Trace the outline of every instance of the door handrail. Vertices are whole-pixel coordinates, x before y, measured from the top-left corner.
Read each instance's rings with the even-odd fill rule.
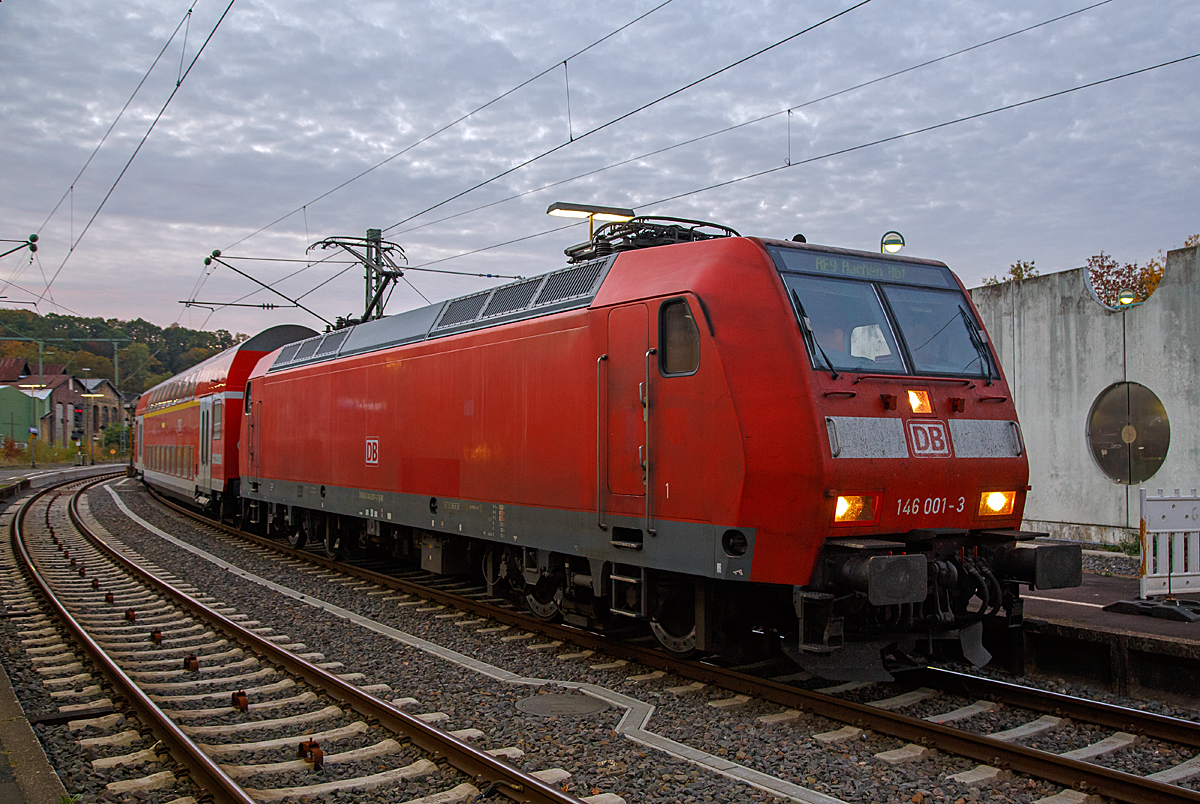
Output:
[[[645,498],[645,531],[650,535],[655,535],[657,531],[652,527],[653,517],[653,490],[651,452],[651,426],[650,419],[651,397],[651,357],[657,354],[657,349],[651,346],[645,354],[645,381],[644,392],[642,396],[643,414],[645,426],[645,458],[643,466],[644,472]]]
[[[603,380],[602,376],[604,365],[608,358],[608,354],[601,354],[597,360],[597,410],[596,414],[597,430],[596,485],[597,525],[602,530],[607,530],[607,526],[604,520],[602,454],[605,450],[604,428],[602,423],[603,403],[607,395],[602,393]]]

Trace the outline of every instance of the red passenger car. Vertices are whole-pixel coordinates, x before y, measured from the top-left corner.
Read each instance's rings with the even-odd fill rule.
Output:
[[[136,406],[135,467],[148,483],[172,495],[204,506],[233,504],[233,511],[237,510],[238,451],[242,394],[247,375],[261,357],[287,343],[314,335],[312,329],[291,325],[271,328],[240,344],[212,357],[142,394]]]
[[[935,640],[954,643],[977,665],[990,658],[980,639],[986,617],[1020,621],[1019,582],[1046,588],[1079,584],[1078,547],[1019,548],[1028,468],[1010,391],[964,287],[943,263],[783,241],[727,236],[691,222],[637,219],[600,229],[592,242],[572,249],[568,267],[541,276],[292,343],[260,361],[249,375],[241,427],[241,496],[244,521],[286,534],[295,545],[316,539],[329,551],[383,548],[434,572],[479,574],[493,593],[521,596],[535,613],[595,627],[642,619],[668,650],[741,652],[781,648],[805,666],[830,677],[889,677],[887,668]]]

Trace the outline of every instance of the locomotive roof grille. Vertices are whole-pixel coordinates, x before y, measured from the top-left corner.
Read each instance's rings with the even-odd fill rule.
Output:
[[[537,304],[547,304],[564,299],[575,297],[589,292],[605,265],[605,260],[601,259],[585,263],[575,268],[562,271],[549,275],[543,289],[538,297]]]
[[[448,305],[438,325],[439,328],[460,324],[475,319],[483,308],[489,294],[485,292],[477,295],[455,300]]]
[[[269,370],[273,371],[342,356],[367,353],[405,344],[447,336],[586,306],[595,296],[616,256],[607,256],[566,267],[550,273],[376,320],[359,324],[288,346],[279,353]]]
[[[302,342],[295,356],[295,360],[302,360],[315,354],[317,349],[323,337],[319,337],[311,339]]]
[[[333,354],[337,352],[345,341],[349,333],[349,329],[342,329],[328,334],[324,337],[315,353],[318,357]]]
[[[300,347],[300,343],[293,343],[283,348],[280,354],[277,358],[276,363],[286,363],[291,361],[295,356]]]
[[[598,291],[598,283],[610,262],[607,258],[573,266],[542,276],[499,287],[493,290],[451,301],[433,329],[438,334],[449,329],[474,328],[467,325],[488,321],[504,316],[506,320],[535,312],[560,302],[589,299]]]
[[[491,300],[482,313],[486,317],[510,312],[528,307],[543,280],[542,276],[533,279],[499,288],[492,295]]]

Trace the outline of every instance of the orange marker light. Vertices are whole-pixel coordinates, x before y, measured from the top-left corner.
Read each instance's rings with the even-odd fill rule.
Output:
[[[914,414],[927,414],[932,413],[932,408],[928,392],[925,391],[907,390],[908,402],[911,409]]]
[[[834,523],[869,522],[876,518],[876,497],[871,495],[863,496],[839,496],[836,501]]]
[[[1016,491],[992,491],[982,493],[979,501],[978,516],[1000,516],[1012,514],[1014,508]]]

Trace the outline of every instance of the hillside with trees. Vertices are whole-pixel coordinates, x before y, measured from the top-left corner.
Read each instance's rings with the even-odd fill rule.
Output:
[[[82,369],[88,368],[87,376],[117,381],[114,360],[115,355],[120,369],[120,390],[127,393],[138,393],[246,339],[247,335],[220,330],[211,332],[194,330],[174,325],[162,328],[141,319],[130,321],[51,314],[41,316],[26,310],[0,309],[0,357],[22,357],[28,360],[32,370],[37,372],[38,340],[42,341],[42,357],[44,364],[66,364],[68,373],[84,377]]]

